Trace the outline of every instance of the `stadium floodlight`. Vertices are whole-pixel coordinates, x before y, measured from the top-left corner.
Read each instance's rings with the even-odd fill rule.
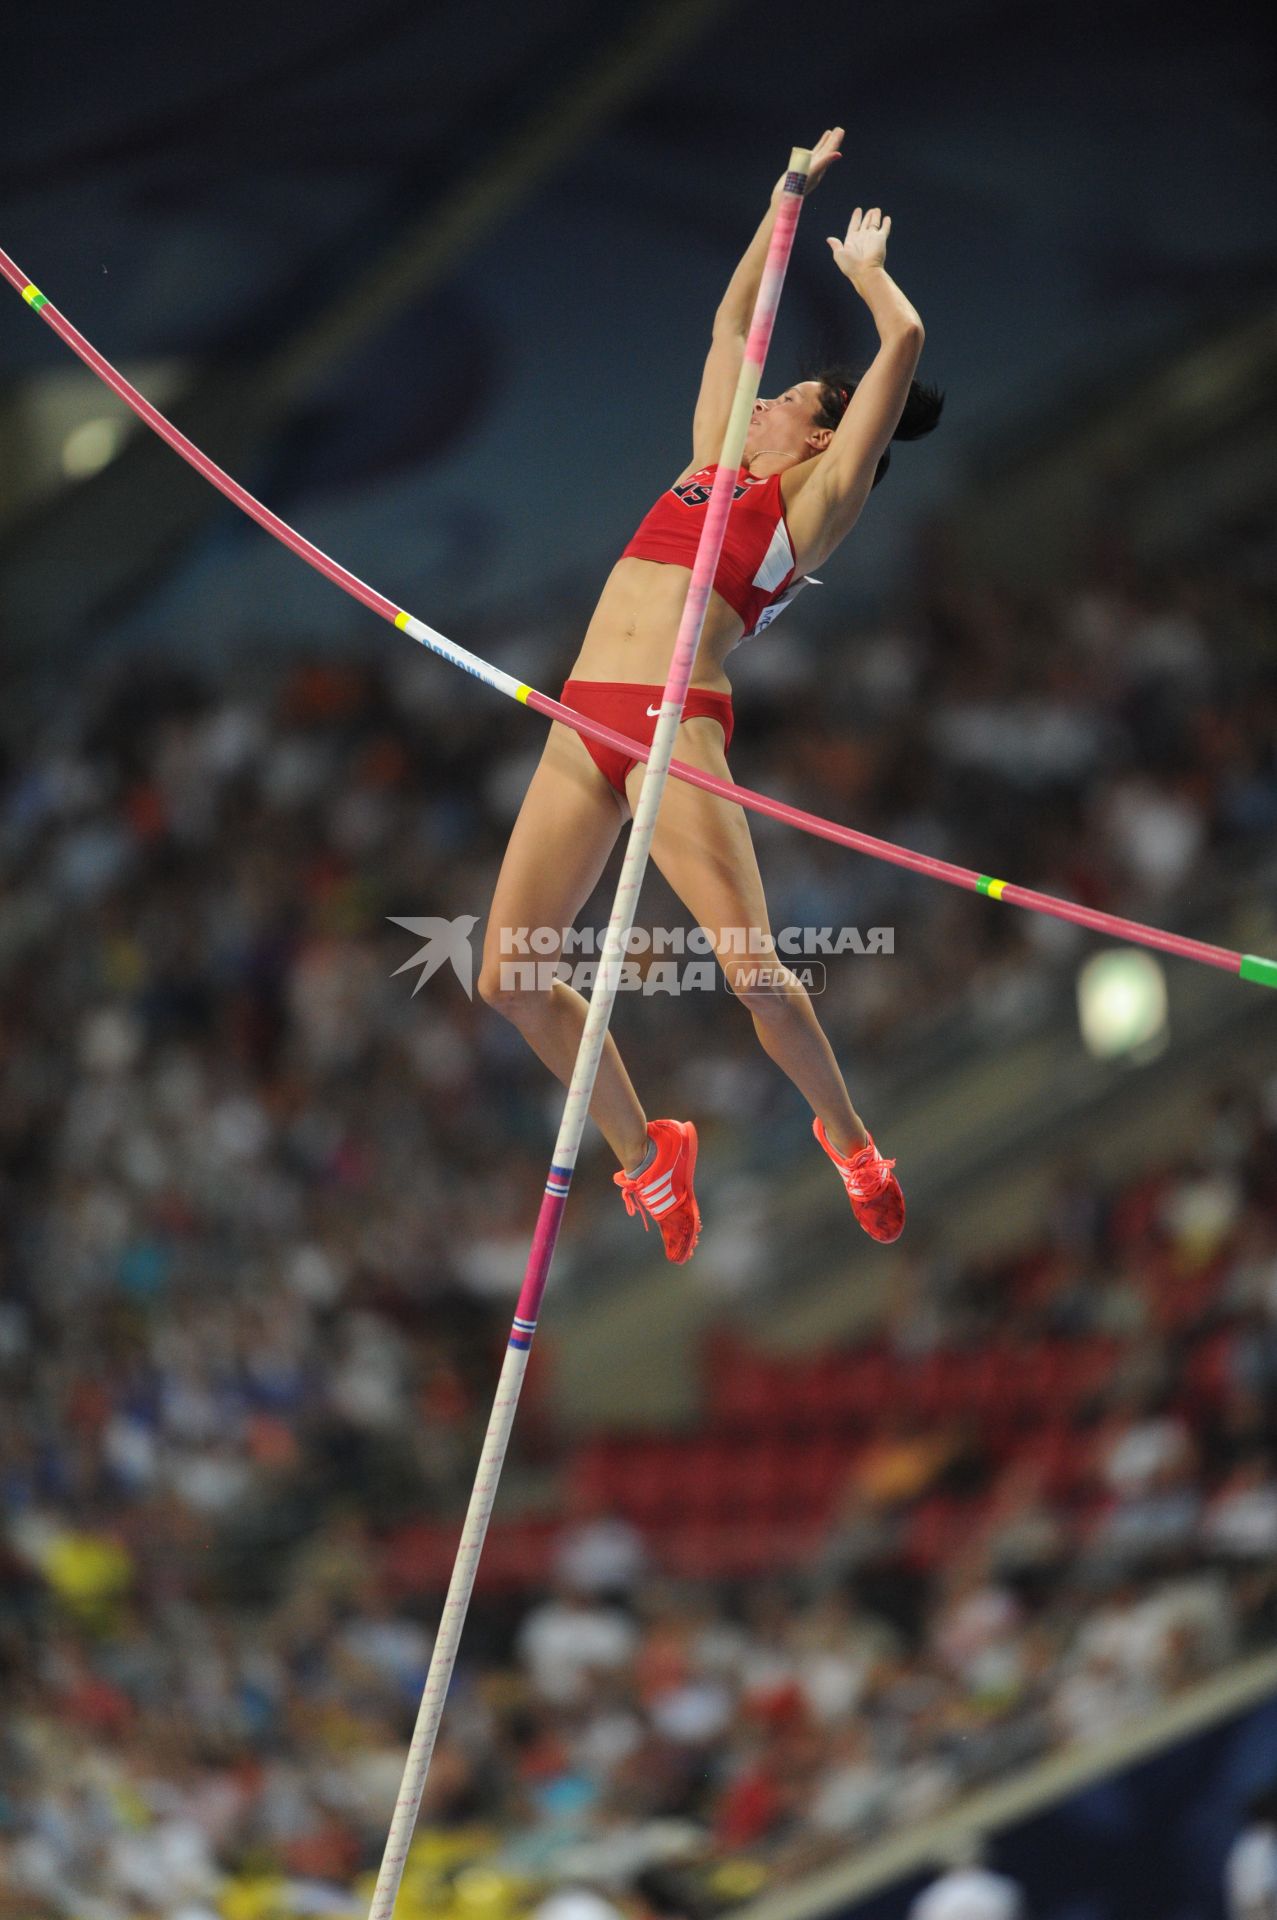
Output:
[[[1083,1042],[1094,1057],[1104,1059],[1159,1051],[1167,1035],[1167,991],[1164,970],[1154,954],[1125,946],[1093,955],[1078,971],[1077,990],[1079,1021]]]
[[[113,418],[95,417],[82,422],[67,434],[61,447],[61,463],[67,478],[81,479],[90,477],[112,461],[123,443],[124,433],[121,421]]]

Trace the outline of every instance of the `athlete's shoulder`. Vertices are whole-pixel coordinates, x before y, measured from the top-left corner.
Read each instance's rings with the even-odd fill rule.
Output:
[[[777,477],[783,502],[787,510],[793,506],[818,471],[819,455],[787,469]]]

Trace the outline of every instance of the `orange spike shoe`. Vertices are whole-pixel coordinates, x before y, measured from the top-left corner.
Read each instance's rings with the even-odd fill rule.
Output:
[[[641,1214],[646,1232],[650,1220],[655,1220],[663,1240],[667,1259],[679,1265],[690,1259],[700,1236],[701,1220],[693,1185],[698,1146],[697,1132],[693,1123],[661,1119],[649,1123],[646,1131],[658,1150],[652,1164],[633,1178],[620,1171],[612,1177],[621,1192],[628,1215]]]
[[[857,1221],[872,1238],[883,1243],[893,1242],[901,1235],[905,1220],[905,1205],[902,1191],[893,1171],[895,1159],[884,1159],[870,1136],[865,1147],[846,1157],[838,1154],[829,1141],[822,1123],[818,1117],[812,1122],[815,1137],[838,1169]]]

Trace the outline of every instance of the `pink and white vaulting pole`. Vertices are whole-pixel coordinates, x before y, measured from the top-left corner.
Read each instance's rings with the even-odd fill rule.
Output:
[[[733,494],[802,204],[811,155],[801,148],[790,156],[737,387],[697,549],[655,731],[527,1263],[495,1399],[368,1920],[391,1920],[444,1705],[584,1129],[673,749],[716,574]]]

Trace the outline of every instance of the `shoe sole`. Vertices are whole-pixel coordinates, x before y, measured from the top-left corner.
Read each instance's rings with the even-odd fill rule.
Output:
[[[699,1240],[702,1224],[699,1206],[694,1193],[694,1180],[698,1151],[698,1137],[694,1122],[684,1123],[687,1130],[683,1137],[687,1143],[686,1183],[691,1196],[695,1222],[695,1229],[691,1246],[681,1258],[671,1260],[671,1264],[685,1264],[691,1259]]]
[[[895,1243],[903,1234],[905,1223],[905,1216],[902,1211],[901,1222],[894,1232],[887,1234],[882,1234],[874,1231],[867,1223],[854,1213],[853,1207],[853,1216],[857,1219],[857,1223],[875,1243],[886,1245]]]

